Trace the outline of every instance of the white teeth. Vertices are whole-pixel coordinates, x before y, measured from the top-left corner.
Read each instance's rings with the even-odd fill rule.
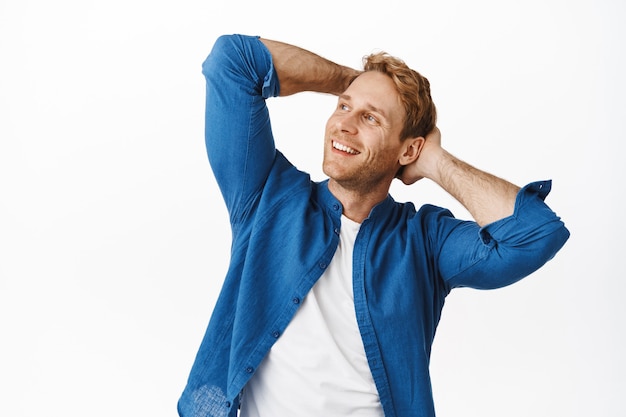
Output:
[[[332,146],[336,149],[343,151],[347,153],[355,155],[359,153],[359,152],[347,146],[341,144],[337,142],[333,141],[332,144]]]

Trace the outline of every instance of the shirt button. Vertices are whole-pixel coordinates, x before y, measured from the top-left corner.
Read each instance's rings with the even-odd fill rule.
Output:
[[[328,266],[327,265],[326,263],[322,261],[323,262],[319,262],[319,266],[320,268],[324,269]]]
[[[251,367],[247,367],[246,369],[246,373],[252,374],[251,373],[253,372],[253,368]]]
[[[230,401],[226,401],[225,405],[226,405],[227,408],[230,408],[231,407],[231,403]]]
[[[280,336],[280,332],[276,330],[272,332],[272,336],[275,338],[278,338]]]
[[[339,205],[335,203],[335,205],[334,203],[332,207],[335,211],[339,210]]]
[[[293,301],[294,304],[299,304],[300,302],[300,298],[296,297],[294,297],[292,301]]]
[[[339,228],[335,228],[334,231],[335,234],[339,235],[340,233],[340,232]]]

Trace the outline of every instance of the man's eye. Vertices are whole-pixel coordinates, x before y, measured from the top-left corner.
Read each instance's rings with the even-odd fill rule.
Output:
[[[376,123],[379,121],[372,115],[368,115],[370,114],[366,115],[366,120],[371,123]]]
[[[348,106],[344,104],[341,104],[340,107],[340,109],[346,111],[348,110]]]

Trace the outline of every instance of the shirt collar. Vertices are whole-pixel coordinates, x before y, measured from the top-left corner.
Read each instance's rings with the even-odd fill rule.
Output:
[[[343,208],[341,203],[331,192],[328,187],[328,178],[318,184],[319,199],[320,203],[326,207],[329,211],[338,217],[340,217],[343,211]],[[367,219],[374,219],[386,216],[395,204],[395,201],[389,193],[386,198],[373,207]]]

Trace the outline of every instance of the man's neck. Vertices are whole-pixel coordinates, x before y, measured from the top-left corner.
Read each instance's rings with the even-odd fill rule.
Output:
[[[366,189],[368,190],[350,188],[346,187],[335,181],[331,178],[328,184],[329,189],[334,196],[340,201],[343,207],[343,214],[348,218],[356,222],[361,223],[368,217],[373,207],[380,203],[387,197],[389,190],[389,183],[387,186],[381,185],[372,189]]]

